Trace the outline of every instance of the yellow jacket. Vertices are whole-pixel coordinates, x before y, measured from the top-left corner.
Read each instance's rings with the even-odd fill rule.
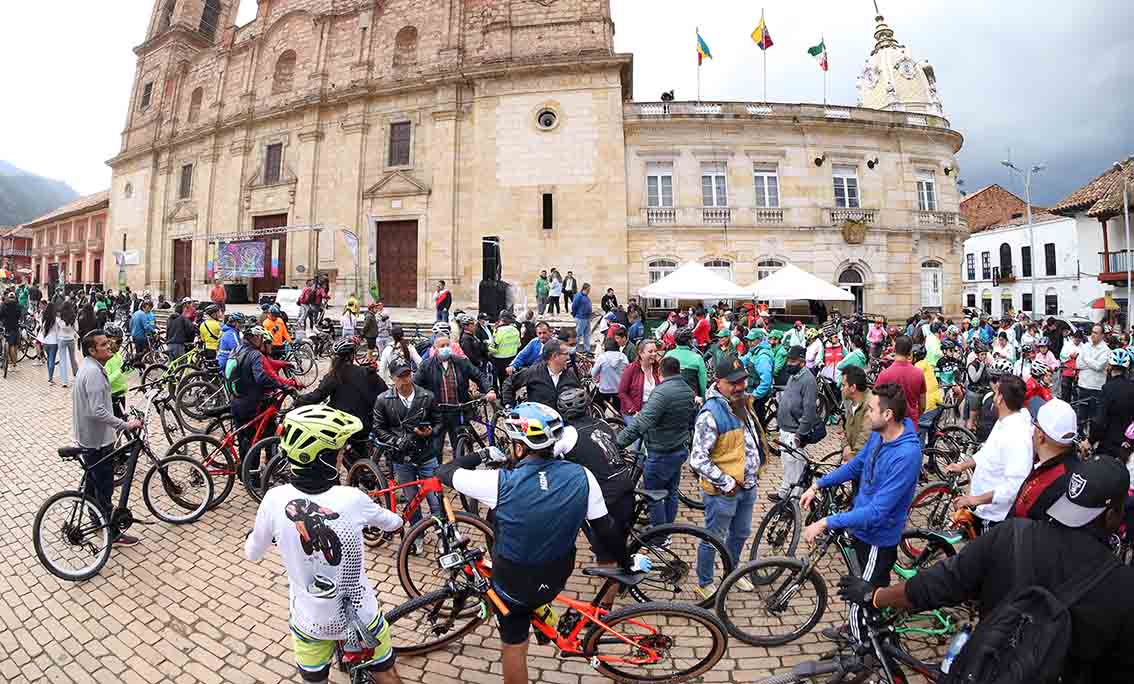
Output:
[[[221,323],[211,318],[207,318],[199,327],[199,331],[200,337],[205,346],[206,350],[217,351],[221,335]]]

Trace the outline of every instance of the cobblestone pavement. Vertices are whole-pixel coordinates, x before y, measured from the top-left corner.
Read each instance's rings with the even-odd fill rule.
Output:
[[[173,526],[160,523],[132,528],[144,541],[133,548],[115,549],[99,576],[83,583],[68,583],[49,574],[38,562],[31,539],[34,517],[41,504],[53,493],[76,487],[81,474],[78,466],[58,460],[56,447],[72,444],[70,389],[47,385],[45,369],[25,361],[0,384],[0,494],[5,514],[0,526],[0,672],[4,682],[265,682],[296,681],[287,626],[287,582],[276,552],[259,564],[243,558],[243,540],[254,519],[255,505],[238,484],[227,502],[190,526]],[[407,682],[500,682],[499,649],[495,631],[483,627],[461,643],[424,657],[399,659],[399,672]],[[832,592],[824,622],[806,637],[783,647],[757,649],[732,640],[726,656],[703,682],[748,682],[827,650],[817,630],[843,620],[845,609]],[[532,645],[530,663],[533,681],[567,684],[604,681],[582,660],[559,661],[551,648]],[[369,573],[387,610],[406,599],[395,572],[395,547],[369,551]],[[769,505],[764,494],[779,482],[779,464],[774,462],[763,472],[753,530]],[[589,600],[598,586],[576,575],[568,590]],[[153,519],[136,488],[131,505],[136,518]],[[681,505],[678,521],[703,524],[702,514]],[[151,429],[151,444],[160,453],[167,447],[159,429]],[[592,561],[586,541],[580,537],[580,563]],[[831,566],[825,574],[830,588],[838,572]],[[334,672],[331,681],[345,682],[344,675]],[[837,438],[832,433],[826,450],[833,449]]]

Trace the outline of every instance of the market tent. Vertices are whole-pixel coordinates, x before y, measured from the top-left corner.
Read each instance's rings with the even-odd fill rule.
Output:
[[[659,299],[679,299],[696,300],[719,299],[747,299],[751,297],[750,289],[741,287],[715,274],[700,264],[691,262],[683,265],[673,272],[653,283],[639,290],[639,295],[646,298]]]
[[[829,301],[854,301],[855,297],[852,293],[825,281],[789,263],[769,276],[747,287],[755,300],[806,300]]]

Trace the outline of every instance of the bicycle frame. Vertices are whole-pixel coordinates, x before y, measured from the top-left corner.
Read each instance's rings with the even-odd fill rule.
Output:
[[[220,440],[223,448],[233,450],[236,456],[236,461],[238,465],[243,455],[237,449],[233,449],[237,439],[237,435],[250,427],[255,426],[253,438],[249,444],[254,444],[264,437],[264,427],[280,413],[280,399],[271,402],[268,406],[246,423],[230,431],[225,432],[224,437]]]
[[[394,502],[391,511],[397,513],[397,496],[392,496],[395,491],[411,487],[419,487],[418,491],[406,505],[400,515],[407,525],[429,493],[442,493],[442,486],[438,478],[429,478],[395,485],[379,490],[372,490],[364,492],[379,504],[384,500]]]

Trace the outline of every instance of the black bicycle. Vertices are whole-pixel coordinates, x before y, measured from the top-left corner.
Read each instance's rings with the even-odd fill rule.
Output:
[[[145,412],[131,408],[131,416],[142,421],[142,428],[129,434],[129,440],[93,462],[86,462],[92,451],[79,447],[64,447],[57,451],[63,462],[76,461],[83,467],[83,474],[77,489],[60,492],[50,497],[39,509],[33,525],[33,543],[38,559],[49,572],[67,581],[83,581],[97,574],[108,561],[114,540],[136,523],[153,524],[135,519],[129,508],[129,499],[139,458],[144,453],[152,462],[142,482],[142,495],[146,506],[156,518],[166,523],[183,524],[194,522],[205,513],[213,492],[213,482],[206,470],[197,462],[185,457],[157,458],[148,445],[147,436],[148,417],[157,394],[164,390],[160,387],[147,388],[147,406]],[[104,510],[86,489],[93,468],[109,460],[115,462],[125,455],[125,469],[119,501],[111,511]]]

